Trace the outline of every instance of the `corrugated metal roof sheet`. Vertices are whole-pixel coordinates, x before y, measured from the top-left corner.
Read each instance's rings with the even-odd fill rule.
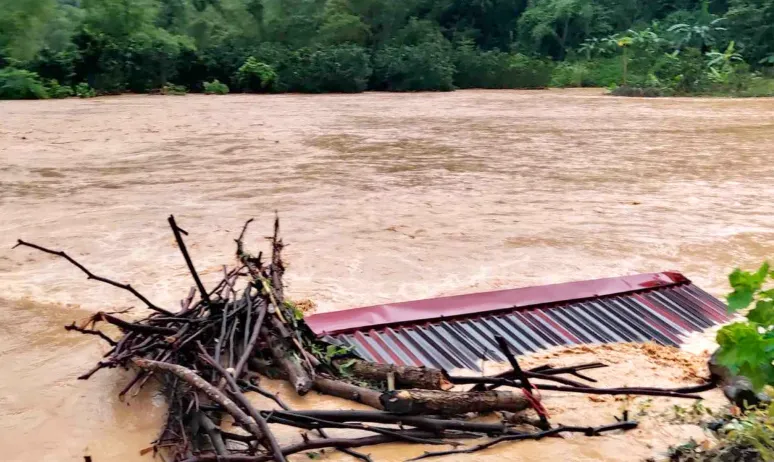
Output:
[[[306,321],[314,331],[326,341],[350,346],[364,358],[372,361],[405,365],[424,365],[443,369],[466,368],[478,371],[480,359],[505,361],[493,338],[498,334],[506,338],[514,352],[524,354],[555,346],[591,343],[634,342],[652,341],[664,345],[678,345],[684,335],[729,320],[724,304],[694,285],[679,273],[656,273],[651,274],[493,292],[410,302],[357,309],[311,316]],[[411,320],[412,306],[417,307],[415,318]],[[481,300],[480,309],[476,311],[476,299]]]

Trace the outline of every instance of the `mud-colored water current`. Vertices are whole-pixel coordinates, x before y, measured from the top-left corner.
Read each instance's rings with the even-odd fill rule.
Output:
[[[102,371],[86,382],[76,380],[103,352],[95,339],[67,333],[60,327],[95,310],[136,305],[123,291],[91,281],[65,262],[27,249],[10,250],[17,237],[67,251],[98,274],[129,282],[158,304],[174,306],[192,284],[165,221],[171,212],[190,234],[186,241],[200,271],[212,282],[233,255],[233,240],[247,217],[257,218],[250,237],[254,247],[264,247],[274,209],[280,211],[287,248],[289,295],[314,300],[321,311],[438,295],[675,269],[717,296],[726,290],[725,276],[734,265],[750,266],[774,255],[774,99],[628,99],[603,96],[599,90],[574,91],[464,91],[446,94],[283,95],[207,97],[122,96],[98,99],[0,103],[0,442],[4,460],[75,461],[90,453],[96,462],[139,459],[138,450],[148,446],[164,417],[163,403],[152,391],[124,403],[114,398],[127,379],[116,371]],[[655,444],[619,436],[521,444],[478,454],[480,458],[519,460],[640,460]],[[390,444],[372,452],[390,460],[401,460],[422,450]],[[340,401],[310,397],[305,406],[350,406]]]

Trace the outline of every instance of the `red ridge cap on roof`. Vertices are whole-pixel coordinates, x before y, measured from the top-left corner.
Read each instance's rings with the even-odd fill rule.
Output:
[[[661,272],[609,278],[494,291],[378,305],[317,314],[305,318],[306,323],[316,335],[333,334],[365,327],[373,327],[451,317],[485,313],[515,308],[524,308],[532,306],[621,294],[658,287],[663,287],[690,282],[685,276],[676,272]]]

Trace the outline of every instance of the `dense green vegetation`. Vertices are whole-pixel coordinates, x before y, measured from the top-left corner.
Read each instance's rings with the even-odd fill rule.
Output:
[[[774,0],[255,0],[0,0],[0,98],[40,98],[128,92],[182,93],[186,91],[224,93],[223,85],[237,92],[358,92],[366,89],[395,91],[450,90],[457,88],[537,88],[549,86],[615,86],[614,93],[640,95],[699,94],[767,95],[774,93],[771,77],[774,66]]]

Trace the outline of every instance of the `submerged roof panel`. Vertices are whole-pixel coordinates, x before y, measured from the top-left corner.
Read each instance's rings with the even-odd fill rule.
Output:
[[[477,370],[481,359],[504,360],[494,340],[495,335],[503,336],[514,351],[523,354],[555,346],[586,343],[639,342],[647,341],[676,346],[685,335],[728,320],[725,305],[693,284],[681,274],[669,272],[638,275],[507,290],[382,305],[314,315],[307,318],[306,322],[315,333],[328,341],[351,346],[366,359],[387,363],[428,366],[445,369],[462,368]]]

